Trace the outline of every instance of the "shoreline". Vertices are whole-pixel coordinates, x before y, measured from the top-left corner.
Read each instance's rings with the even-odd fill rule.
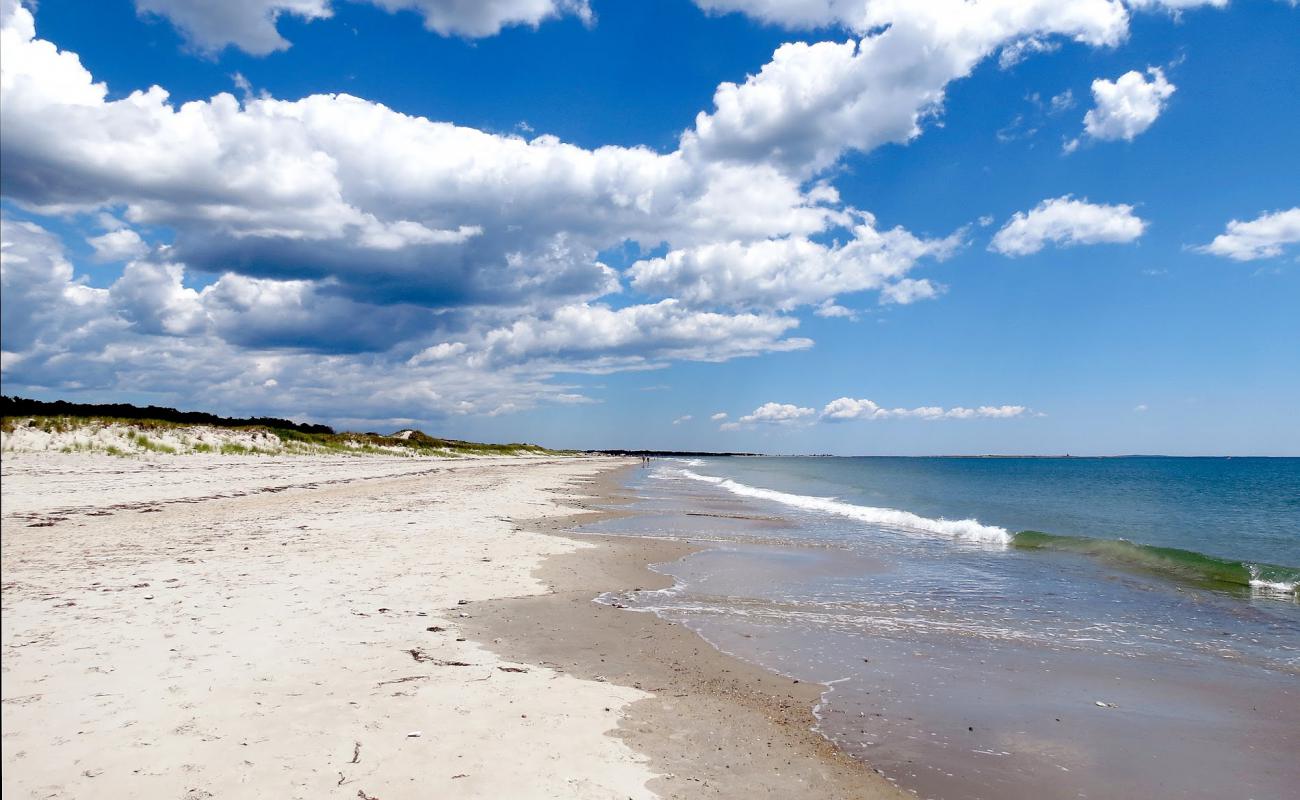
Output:
[[[1103,795],[1170,797],[1282,796],[1294,773],[1286,756],[1294,750],[1294,656],[1291,605],[1256,599],[1248,606],[1220,591],[1193,592],[1157,576],[1141,577],[1070,554],[1037,558],[980,551],[958,558],[944,545],[895,547],[885,532],[825,525],[820,515],[801,525],[797,516],[766,545],[765,518],[783,512],[776,502],[674,480],[672,464],[623,477],[638,513],[584,529],[615,537],[606,546],[627,549],[623,541],[663,536],[697,554],[678,562],[667,552],[654,568],[679,583],[672,592],[638,591],[607,576],[599,588],[617,590],[600,600],[696,629],[720,650],[795,678],[827,683],[815,730],[913,796],[1029,798]],[[1012,595],[991,616],[978,605],[1018,578],[1041,590],[1023,616],[1013,609],[1022,599]],[[739,465],[713,462],[700,472],[739,482],[747,472]],[[960,615],[948,612],[949,585],[976,603]],[[1161,637],[1173,622],[1185,619],[1186,642]],[[653,746],[631,740],[661,770]],[[1149,632],[1153,644],[1142,650],[1129,643]],[[1113,620],[1115,633],[1107,638],[1092,630]],[[755,472],[780,487],[783,473]],[[1116,599],[1126,601],[1120,613],[1101,606]],[[1059,640],[1042,615],[1061,622]],[[857,533],[861,544],[840,545]]]
[[[652,565],[674,561],[704,548],[686,541],[591,534],[573,530],[576,526],[629,513],[607,507],[630,501],[619,479],[634,464],[573,481],[573,490],[588,496],[563,503],[583,510],[567,516],[515,521],[534,531],[595,545],[546,557],[533,575],[551,588],[549,594],[480,602],[461,629],[504,659],[538,664],[586,680],[606,681],[651,693],[627,708],[614,735],[649,760],[648,767],[658,775],[648,786],[663,798],[724,797],[839,798],[865,800],[911,797],[866,764],[849,756],[812,728],[817,722],[814,712],[827,686],[791,679],[718,650],[695,632],[650,613],[636,612],[593,602],[602,592],[668,588],[673,579],[649,569]]]
[[[126,459],[88,454],[9,455],[3,461],[3,736],[4,795],[73,798],[104,796],[180,797],[186,800],[244,796],[413,798],[430,796],[548,798],[896,798],[909,796],[811,730],[824,686],[790,679],[724,654],[684,626],[592,601],[602,591],[669,586],[671,579],[648,568],[702,548],[686,541],[579,534],[573,525],[627,513],[603,507],[626,498],[618,478],[636,464],[614,459],[453,459],[173,456]]]

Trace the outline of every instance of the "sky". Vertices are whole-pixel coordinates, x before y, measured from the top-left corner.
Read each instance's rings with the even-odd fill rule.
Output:
[[[1300,7],[1286,0],[565,0],[103,0],[0,0],[0,249],[4,393],[47,399],[151,403],[237,415],[272,415],[378,432],[413,426],[441,436],[574,447],[853,454],[1300,454]]]

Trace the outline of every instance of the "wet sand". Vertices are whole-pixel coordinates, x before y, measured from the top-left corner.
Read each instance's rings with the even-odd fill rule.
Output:
[[[539,664],[587,680],[607,681],[652,693],[627,707],[615,735],[650,760],[647,765],[658,774],[649,787],[666,798],[854,798],[862,800],[909,797],[863,763],[848,757],[811,729],[816,723],[812,710],[826,687],[782,676],[721,653],[690,630],[652,615],[592,602],[601,592],[665,588],[673,581],[647,567],[673,561],[701,549],[689,542],[576,533],[572,527],[620,515],[601,507],[624,502],[619,472],[613,471],[583,483],[582,492],[595,498],[578,504],[591,510],[579,515],[523,523],[534,529],[595,544],[594,548],[548,557],[534,575],[552,588],[549,594],[476,604],[474,616],[461,627],[473,638],[482,641],[502,658]]]
[[[1291,796],[1295,781],[1299,705],[1294,670],[1263,670],[1236,651],[1251,634],[1228,623],[1260,616],[1261,608],[1233,600],[1211,658],[1134,651],[1131,639],[1110,640],[1088,631],[1075,639],[1035,638],[1022,641],[998,637],[1001,628],[942,628],[960,616],[918,617],[910,607],[872,605],[873,588],[905,573],[887,555],[788,538],[769,508],[729,494],[710,494],[637,475],[629,479],[636,512],[586,527],[587,531],[651,540],[664,535],[696,542],[702,549],[658,568],[682,585],[674,593],[620,592],[608,598],[691,627],[719,649],[794,677],[834,685],[818,709],[820,731],[918,796],[975,800],[1025,800],[1139,797],[1258,800]],[[1196,598],[1172,585],[1144,583],[1121,573],[1112,581],[1161,597]],[[943,575],[921,573],[921,589],[947,596]]]

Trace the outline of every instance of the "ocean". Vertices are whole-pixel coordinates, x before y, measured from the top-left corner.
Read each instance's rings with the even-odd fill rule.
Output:
[[[627,477],[633,514],[588,526],[594,532],[687,539],[705,548],[681,561],[655,567],[676,579],[673,588],[601,598],[687,625],[722,650],[798,679],[829,685],[816,712],[819,732],[921,797],[957,800],[1032,798],[1294,798],[1300,770],[1300,459],[1208,458],[737,458],[657,459]]]

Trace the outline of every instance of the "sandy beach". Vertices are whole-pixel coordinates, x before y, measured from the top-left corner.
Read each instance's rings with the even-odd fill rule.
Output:
[[[435,459],[318,457],[274,458],[175,456],[135,458],[47,453],[6,456],[3,467],[3,785],[5,797],[346,797],[350,798],[457,797],[647,798],[652,797],[890,797],[896,792],[873,772],[841,756],[808,729],[819,690],[724,657],[680,626],[590,602],[600,591],[655,585],[644,565],[681,556],[688,544],[563,536],[621,460],[588,458]]]
[[[0,800],[320,800],[1300,800],[1300,198],[1299,1],[1140,0],[0,0]]]

